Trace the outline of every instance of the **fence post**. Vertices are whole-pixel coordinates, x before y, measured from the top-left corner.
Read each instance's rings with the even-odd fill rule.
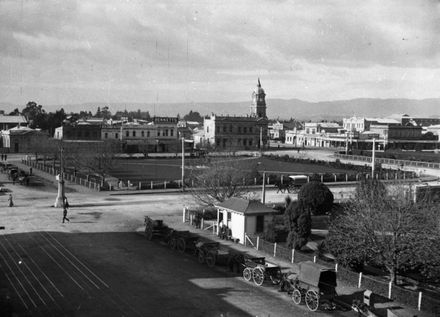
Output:
[[[277,244],[275,241],[274,246],[274,251],[273,256],[276,257]]]
[[[267,179],[267,185],[271,184],[270,183],[270,176],[268,176]]]
[[[419,292],[418,301],[418,309],[420,312],[421,308],[422,296],[422,292]]]
[[[285,175],[281,175],[281,184],[283,184],[284,176]]]
[[[317,259],[316,254],[313,258],[313,262],[316,263],[316,257]]]
[[[259,236],[257,236],[256,250],[259,250]]]
[[[291,262],[292,263],[294,263],[295,255],[295,249],[292,249]]]
[[[186,207],[183,207],[182,220],[184,224],[186,220]]]
[[[190,214],[190,225],[193,225],[193,214]]]
[[[254,179],[254,185],[258,184],[257,183],[257,179],[255,177]]]
[[[143,182],[139,181],[139,190],[143,189],[142,188],[142,183]]]
[[[204,219],[202,216],[201,221],[201,228],[203,231],[204,227]]]
[[[338,272],[338,263],[336,263],[335,266],[335,272]]]
[[[334,182],[337,182],[337,176],[338,175],[334,174]]]
[[[154,188],[153,181],[151,181],[150,186],[152,190]]]
[[[168,182],[164,181],[164,189],[166,189],[166,183]]]
[[[345,178],[347,183],[348,181],[348,174],[346,172],[346,177]]]
[[[324,181],[324,176],[325,175],[321,174],[321,183],[325,182]]]
[[[389,284],[388,298],[391,299],[392,291],[392,281],[390,281]]]
[[[191,185],[194,189],[194,180],[191,181]]]
[[[363,275],[361,271],[359,274],[358,284],[358,288],[361,288],[362,276]]]

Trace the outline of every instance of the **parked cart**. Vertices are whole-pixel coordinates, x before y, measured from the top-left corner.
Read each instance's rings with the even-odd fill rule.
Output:
[[[195,252],[195,246],[198,240],[199,240],[199,236],[189,231],[184,231],[172,230],[168,236],[166,237],[166,241],[168,244],[172,249],[176,249],[180,252],[183,253],[186,251],[191,251]]]
[[[299,272],[294,280],[290,281],[290,284],[292,288],[292,299],[295,304],[299,304],[304,300],[307,307],[312,311],[316,311],[320,306],[320,305],[325,303],[327,307],[335,307],[334,302],[334,298],[336,295],[336,288],[337,284],[336,279],[336,271],[311,261],[308,261],[299,263]]]
[[[159,238],[163,240],[167,239],[166,238],[170,233],[172,229],[163,223],[163,220],[154,220],[148,216],[145,216],[144,220],[145,228],[145,235],[148,240],[152,240],[154,238]]]
[[[265,280],[269,279],[272,284],[276,285],[280,283],[282,275],[281,273],[281,269],[278,265],[265,261],[265,257],[255,257],[251,258],[245,258],[243,265],[243,276],[245,280],[249,281],[253,280],[256,285],[261,286]]]

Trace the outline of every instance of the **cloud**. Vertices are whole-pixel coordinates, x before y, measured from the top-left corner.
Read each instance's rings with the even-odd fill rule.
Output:
[[[439,5],[437,1],[412,0],[368,1],[357,2],[346,0],[259,1],[245,0],[204,1],[194,0],[166,1],[93,0],[85,1],[0,1],[0,71],[8,75],[0,79],[0,84],[17,87],[39,84],[45,86],[45,92],[56,91],[62,82],[73,89],[83,89],[86,82],[94,90],[113,89],[119,92],[117,98],[132,97],[134,91],[139,91],[139,98],[155,98],[155,90],[162,91],[164,96],[178,102],[180,97],[210,99],[210,93],[216,96],[222,95],[212,91],[222,90],[224,98],[239,98],[239,89],[243,89],[243,97],[248,97],[249,82],[253,85],[256,77],[264,76],[277,96],[290,97],[304,96],[310,99],[326,99],[338,94],[346,95],[347,77],[355,83],[366,82],[364,91],[356,88],[357,94],[384,95],[383,86],[373,85],[378,80],[375,71],[381,70],[390,81],[386,88],[394,95],[403,87],[402,80],[394,77],[395,69],[409,70],[403,82],[432,88],[439,83],[437,79],[428,75],[440,66],[440,43],[437,38],[440,31]],[[413,88],[421,96],[434,96],[437,91]],[[41,97],[51,99],[50,94]]]

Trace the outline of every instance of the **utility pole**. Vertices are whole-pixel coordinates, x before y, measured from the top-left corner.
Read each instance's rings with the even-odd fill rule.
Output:
[[[185,143],[185,139],[183,134],[181,134],[182,144],[182,166],[181,177],[182,187],[182,191],[185,191],[184,179],[185,173],[185,149],[184,147]]]
[[[261,203],[265,204],[265,199],[266,183],[266,173],[267,172],[263,171],[263,179],[262,188]]]
[[[372,163],[371,167],[372,179],[374,179],[375,169],[375,138],[373,138],[372,149]]]
[[[65,195],[64,186],[64,157],[63,152],[64,152],[62,139],[61,138],[60,158],[60,172],[58,180],[58,191],[56,199],[54,205],[54,207],[63,207],[64,205],[64,199]]]

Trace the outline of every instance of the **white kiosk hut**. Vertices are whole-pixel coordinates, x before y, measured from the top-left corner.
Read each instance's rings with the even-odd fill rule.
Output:
[[[233,239],[238,239],[239,243],[244,244],[245,238],[245,233],[250,234],[263,233],[267,223],[272,221],[274,215],[278,213],[278,211],[266,206],[259,201],[255,200],[249,200],[241,198],[233,197],[216,205],[217,211],[217,217],[218,229],[222,226],[226,226],[231,229],[232,234],[231,235]]]

